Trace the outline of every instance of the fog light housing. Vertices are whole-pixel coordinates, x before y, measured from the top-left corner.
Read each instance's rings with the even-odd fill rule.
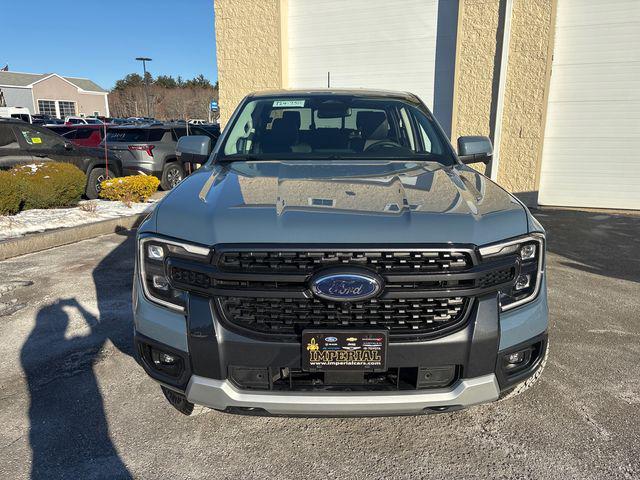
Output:
[[[523,351],[518,351],[507,355],[506,359],[507,363],[511,364],[512,365],[517,365],[522,363],[525,359],[525,352]]]
[[[530,365],[532,357],[533,349],[532,347],[527,347],[503,355],[503,369],[507,372],[517,372],[527,368]]]
[[[143,353],[150,367],[151,367],[157,371],[172,377],[179,377],[182,373],[184,369],[183,361],[179,356],[147,345]]]

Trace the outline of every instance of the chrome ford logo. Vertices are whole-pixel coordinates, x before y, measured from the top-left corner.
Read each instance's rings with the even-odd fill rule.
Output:
[[[376,296],[382,290],[382,281],[376,274],[362,273],[349,273],[327,272],[317,276],[312,279],[311,286],[313,293],[317,296],[328,300],[345,302],[363,300]]]

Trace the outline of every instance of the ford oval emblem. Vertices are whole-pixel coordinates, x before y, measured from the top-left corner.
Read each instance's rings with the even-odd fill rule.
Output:
[[[319,297],[328,300],[342,302],[346,302],[357,301],[371,298],[379,294],[382,288],[382,279],[375,274],[370,272],[356,273],[325,272],[318,275],[312,279],[311,288],[314,294]]]

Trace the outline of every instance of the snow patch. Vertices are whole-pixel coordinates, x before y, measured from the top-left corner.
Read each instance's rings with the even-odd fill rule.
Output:
[[[129,207],[121,201],[91,200],[89,201],[81,201],[78,207],[58,209],[39,209],[27,210],[11,216],[0,216],[0,240],[18,237],[31,233],[92,223],[104,220],[149,212],[154,208],[155,204],[153,200],[148,203],[131,203]],[[80,208],[86,204],[95,205],[95,209],[91,207]]]

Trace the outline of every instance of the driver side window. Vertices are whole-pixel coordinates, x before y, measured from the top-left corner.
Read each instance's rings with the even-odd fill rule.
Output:
[[[30,150],[49,150],[53,148],[63,147],[64,141],[58,137],[35,129],[29,126],[22,126],[17,127],[19,134],[24,140]]]

